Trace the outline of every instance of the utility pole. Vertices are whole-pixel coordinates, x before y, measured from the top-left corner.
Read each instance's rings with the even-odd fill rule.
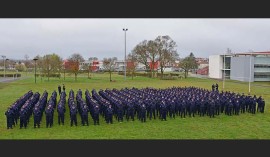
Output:
[[[123,30],[125,33],[125,53],[124,62],[124,66],[125,70],[124,68],[125,81],[126,79],[126,31],[128,31],[127,27],[126,29],[125,27]]]
[[[249,96],[250,94],[250,89],[251,77],[251,63],[252,53],[250,56],[250,70],[249,83]]]
[[[4,79],[5,77],[5,60],[6,56],[2,55],[1,57],[3,58],[4,68]]]
[[[39,59],[35,58],[33,59],[35,62],[35,84],[36,82],[36,61]]]

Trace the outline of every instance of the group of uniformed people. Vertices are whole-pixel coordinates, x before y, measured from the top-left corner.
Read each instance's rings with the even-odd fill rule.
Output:
[[[264,99],[260,95],[259,97],[230,92],[219,92],[218,89],[212,91],[205,89],[193,87],[174,87],[163,89],[147,88],[149,87],[140,89],[136,88],[113,89],[99,90],[98,92],[94,89],[90,93],[87,89],[85,92],[85,99],[84,101],[81,89],[77,90],[76,97],[72,88],[69,93],[68,101],[68,105],[70,113],[70,125],[78,126],[77,117],[77,113],[79,113],[82,125],[89,125],[88,111],[95,125],[100,125],[100,117],[103,117],[107,123],[113,123],[114,118],[119,122],[123,122],[125,119],[134,121],[136,117],[142,122],[146,122],[146,120],[158,119],[166,121],[167,117],[174,118],[177,116],[184,118],[187,116],[191,117],[200,116],[208,116],[212,118],[222,113],[229,116],[247,112],[254,114],[258,112],[264,113],[265,103]],[[39,92],[34,94],[30,91],[19,99],[6,111],[7,121],[7,129],[11,128],[17,123],[17,119],[20,118],[20,128],[25,127],[25,129],[33,112],[34,118],[34,127],[40,127],[43,112],[45,111],[46,117],[46,127],[53,127],[53,121],[54,109],[57,107],[59,125],[64,125],[66,97],[65,91],[61,92],[59,101],[57,105],[57,94],[55,90],[47,103],[48,93],[45,91],[39,100]]]

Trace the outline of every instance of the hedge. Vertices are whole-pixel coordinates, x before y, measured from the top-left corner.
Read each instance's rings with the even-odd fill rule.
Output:
[[[5,74],[5,77],[16,77],[16,74]],[[21,77],[21,74],[17,73],[17,77]],[[0,77],[4,77],[4,74],[0,74]]]
[[[49,77],[61,77],[61,74],[49,74]],[[38,76],[44,77],[48,77],[48,75],[46,74],[36,74],[36,77],[40,77]]]

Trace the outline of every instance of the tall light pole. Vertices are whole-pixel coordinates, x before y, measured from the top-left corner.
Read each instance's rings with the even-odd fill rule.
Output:
[[[126,31],[128,31],[128,29],[127,28],[123,28],[123,30],[125,33],[125,52],[124,63],[125,73],[124,71],[125,79],[126,81]]]
[[[15,70],[15,66],[16,62],[13,62],[13,71],[14,69],[13,79],[15,79],[15,75],[16,71]]]
[[[4,66],[4,77],[6,77],[6,61],[10,60],[9,59],[5,59]]]
[[[251,77],[251,61],[252,53],[250,56],[250,70],[249,83],[249,95],[250,93],[250,89]]]
[[[35,62],[35,84],[36,82],[36,61],[39,59],[35,58],[33,59]]]
[[[6,56],[2,55],[3,60],[4,64],[4,79],[5,77],[6,72],[5,67],[5,61],[9,59],[6,59]]]
[[[224,61],[223,66],[223,90],[224,92],[225,84],[225,54],[224,52],[223,59],[223,63]]]

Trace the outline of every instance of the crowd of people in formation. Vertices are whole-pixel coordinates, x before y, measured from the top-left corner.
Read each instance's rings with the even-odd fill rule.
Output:
[[[138,89],[138,88],[108,89],[96,91],[94,88],[90,93],[87,89],[84,94],[86,99],[83,98],[83,93],[80,88],[76,93],[71,89],[68,94],[67,102],[70,116],[70,126],[78,126],[77,116],[81,119],[80,124],[86,126],[90,125],[88,114],[93,120],[93,125],[100,125],[100,118],[110,125],[116,120],[118,122],[129,121],[133,121],[137,119],[142,122],[146,122],[147,120],[158,119],[165,121],[169,118],[176,118],[177,116],[182,118],[200,116],[208,116],[211,118],[223,114],[230,116],[242,113],[248,113],[252,114],[259,113],[264,113],[265,103],[264,99],[261,97],[246,95],[227,91],[218,92],[218,86],[213,86],[212,90],[193,87],[172,87],[164,89],[146,88]],[[57,109],[58,119],[58,125],[65,125],[66,99],[67,95],[64,89],[60,93],[58,103],[57,102],[57,92],[54,91],[47,102],[48,94],[46,90],[41,97],[38,92],[34,93],[30,91],[25,94],[11,105],[5,113],[7,120],[7,129],[12,128],[17,124],[18,119],[20,119],[20,128],[26,128],[31,116],[33,115],[34,123],[34,128],[38,127],[39,129],[42,120],[42,116],[45,111],[46,119],[46,127],[52,127],[54,118],[54,110]]]

